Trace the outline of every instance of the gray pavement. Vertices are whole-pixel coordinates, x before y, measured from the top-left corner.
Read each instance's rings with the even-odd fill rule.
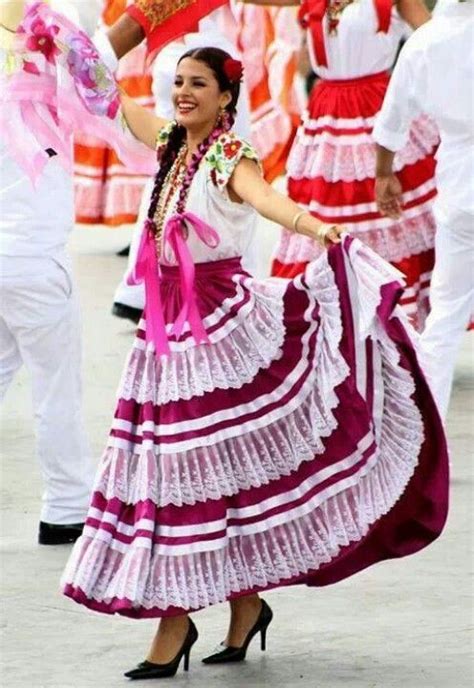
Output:
[[[194,616],[201,635],[191,659],[190,675],[180,672],[172,685],[199,688],[469,688],[473,685],[472,642],[472,589],[469,577],[472,555],[473,373],[473,334],[466,336],[457,370],[455,390],[448,426],[452,455],[452,505],[448,527],[439,542],[410,559],[382,564],[334,587],[317,590],[300,587],[279,590],[266,595],[275,612],[265,656],[252,646],[246,665],[206,669],[198,659],[214,648],[224,635],[228,611],[222,605]],[[35,458],[28,379],[22,371],[9,393],[0,416],[2,435],[0,531],[1,556],[0,581],[2,603],[0,652],[1,656],[0,687],[9,688],[114,688],[127,684],[121,673],[143,658],[155,625],[153,621],[133,621],[96,615],[59,596],[58,583],[70,547],[42,548],[35,545],[41,487]],[[122,365],[132,338],[133,328],[109,315],[112,295],[126,261],[113,255],[127,240],[126,230],[81,229],[74,232],[72,245],[83,304],[85,363],[85,416],[95,456],[100,456],[107,433]],[[267,256],[271,229],[262,234],[263,252]]]

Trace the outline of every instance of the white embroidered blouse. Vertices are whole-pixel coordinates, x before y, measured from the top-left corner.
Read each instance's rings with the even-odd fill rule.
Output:
[[[237,165],[242,158],[248,158],[258,163],[258,156],[254,148],[231,132],[222,135],[211,147],[200,164],[191,184],[186,204],[186,211],[193,213],[217,231],[220,240],[217,248],[211,248],[202,242],[190,224],[188,224],[189,234],[186,239],[195,264],[243,256],[247,252],[254,233],[258,214],[249,204],[235,202],[230,199],[227,189],[227,185]],[[177,263],[171,248],[166,244],[161,251],[161,262],[173,265]],[[168,207],[165,222],[175,213],[180,189],[177,188]],[[170,128],[166,127],[159,136],[159,145],[165,145]]]

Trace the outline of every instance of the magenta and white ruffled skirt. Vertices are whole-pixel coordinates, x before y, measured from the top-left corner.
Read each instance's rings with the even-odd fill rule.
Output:
[[[157,358],[141,324],[125,368],[111,432],[98,474],[83,536],[77,541],[63,577],[64,594],[95,611],[139,618],[169,616],[196,610],[243,595],[295,583],[319,586],[338,581],[378,561],[422,550],[441,533],[446,518],[448,497],[448,462],[444,433],[432,398],[418,364],[411,333],[397,304],[401,291],[397,273],[356,239],[347,238],[292,280],[255,280],[241,270],[238,258],[197,265],[195,287],[209,343],[196,345],[189,329],[177,341],[170,335],[171,355]],[[178,269],[165,268],[161,295],[169,331],[181,306]]]

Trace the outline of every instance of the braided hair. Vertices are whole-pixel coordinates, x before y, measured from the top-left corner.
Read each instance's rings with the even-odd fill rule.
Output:
[[[188,191],[201,162],[211,147],[222,134],[230,130],[234,124],[237,105],[240,92],[240,80],[231,80],[225,70],[225,63],[232,59],[229,54],[218,48],[206,47],[191,50],[185,53],[180,59],[178,63],[187,58],[191,58],[205,64],[212,70],[217,81],[221,92],[228,91],[231,96],[231,100],[225,109],[224,115],[205,140],[201,142],[189,165],[178,197],[177,208],[178,213],[184,212]],[[164,182],[186,138],[186,129],[176,122],[169,136],[168,141],[159,158],[160,167],[155,178],[148,215],[149,220],[153,222],[157,209]]]

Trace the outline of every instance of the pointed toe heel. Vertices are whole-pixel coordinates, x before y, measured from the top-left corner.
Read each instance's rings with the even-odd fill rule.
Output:
[[[190,618],[188,632],[182,646],[173,660],[166,664],[158,664],[147,661],[142,662],[133,669],[123,675],[131,680],[155,679],[172,677],[176,674],[182,659],[184,671],[189,672],[191,650],[198,638],[198,631]]]
[[[203,663],[208,665],[238,662],[244,661],[246,657],[248,647],[253,638],[260,632],[261,639],[261,650],[266,651],[267,630],[273,618],[273,612],[266,602],[262,599],[262,607],[258,619],[247,635],[246,639],[241,647],[223,646],[223,649],[202,659]]]

